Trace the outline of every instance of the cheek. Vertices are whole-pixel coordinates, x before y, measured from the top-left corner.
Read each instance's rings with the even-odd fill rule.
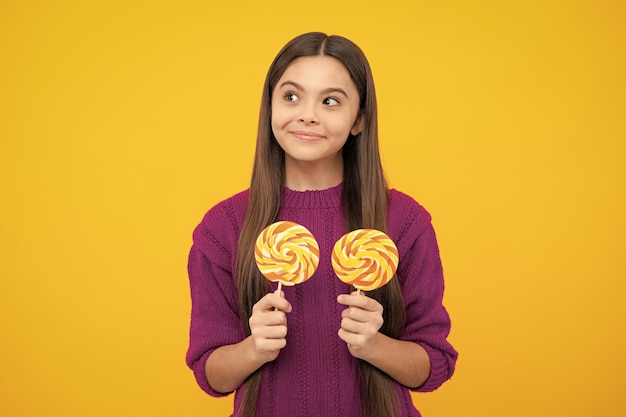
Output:
[[[279,117],[272,115],[270,122],[271,128],[272,131],[275,137],[279,136],[280,132],[284,126],[284,121]]]
[[[285,110],[280,107],[282,106],[276,106],[272,111],[270,119],[272,129],[275,130],[280,129],[286,125],[289,121],[289,114]]]
[[[338,136],[347,138],[353,126],[349,120],[343,119],[338,120],[328,120],[325,126],[328,132],[335,136]]]

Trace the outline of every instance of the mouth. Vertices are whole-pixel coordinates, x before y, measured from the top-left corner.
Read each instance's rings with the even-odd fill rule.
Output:
[[[292,131],[291,134],[297,138],[304,141],[315,141],[320,140],[324,138],[325,137],[316,133],[303,131]]]

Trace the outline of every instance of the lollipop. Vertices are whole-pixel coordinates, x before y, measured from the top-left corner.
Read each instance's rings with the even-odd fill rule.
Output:
[[[397,269],[399,257],[397,248],[392,240],[383,232],[372,229],[359,229],[345,234],[334,246],[332,254],[332,267],[340,280],[355,287],[358,292],[373,290],[381,287],[391,280]]]
[[[285,221],[280,221],[267,226],[260,234],[257,239],[255,249],[255,260],[260,271],[268,280],[279,283],[278,290],[280,293],[281,285],[290,286],[304,282],[312,276],[319,264],[319,246],[311,232],[303,226],[296,223]]]

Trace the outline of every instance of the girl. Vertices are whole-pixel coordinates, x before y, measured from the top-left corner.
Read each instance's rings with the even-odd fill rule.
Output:
[[[212,396],[223,396],[235,391],[233,416],[392,417],[420,416],[411,401],[410,391],[433,391],[453,375],[457,354],[447,340],[451,320],[442,304],[444,285],[437,243],[429,214],[409,196],[388,188],[383,173],[378,147],[376,95],[369,63],[359,47],[343,37],[310,32],[292,39],[278,54],[269,69],[263,92],[254,165],[250,188],[212,207],[194,231],[188,266],[192,301],[190,342],[186,360],[201,388]],[[290,220],[310,229],[320,247],[320,265],[310,280],[275,294],[276,286],[262,277],[254,261],[254,242],[263,228],[278,220]],[[383,287],[360,296],[335,277],[331,264],[332,246],[345,232],[361,228],[384,230],[398,246],[400,261],[395,278]]]

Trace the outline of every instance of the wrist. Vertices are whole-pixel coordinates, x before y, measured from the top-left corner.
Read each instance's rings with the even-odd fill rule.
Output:
[[[250,335],[240,343],[242,348],[241,352],[241,360],[249,367],[255,370],[262,366],[266,363],[272,361],[276,357],[272,357],[258,350],[253,336]]]

